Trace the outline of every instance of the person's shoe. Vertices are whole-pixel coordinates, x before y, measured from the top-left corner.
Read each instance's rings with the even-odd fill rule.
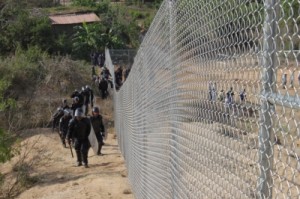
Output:
[[[82,164],[83,163],[79,162],[77,164],[78,168],[80,166],[82,166]]]
[[[85,169],[86,168],[89,168],[88,164],[84,164]]]
[[[103,154],[101,153],[97,153],[98,156],[103,156]]]

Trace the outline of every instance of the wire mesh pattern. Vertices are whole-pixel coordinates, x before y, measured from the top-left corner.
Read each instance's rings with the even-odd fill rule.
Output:
[[[134,58],[136,54],[136,50],[132,49],[125,49],[127,50],[119,49],[110,49],[109,53],[114,65],[121,65],[125,67],[126,68],[131,68],[132,65],[134,61]]]
[[[129,76],[119,91],[114,93],[115,113],[115,125],[121,150],[125,158],[133,191],[136,198],[144,199],[191,198],[300,198],[300,101],[299,97],[300,85],[300,33],[299,0],[172,0],[164,0],[156,15],[137,53]],[[107,51],[107,63],[113,73],[114,67]]]

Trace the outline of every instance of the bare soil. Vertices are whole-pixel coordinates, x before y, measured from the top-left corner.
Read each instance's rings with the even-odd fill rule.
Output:
[[[134,198],[127,180],[126,170],[123,159],[118,148],[117,142],[113,134],[109,134],[102,151],[104,155],[102,156],[96,156],[91,149],[89,152],[89,164],[90,168],[78,167],[75,166],[76,158],[71,158],[70,148],[64,148],[60,142],[58,134],[54,133],[49,129],[34,129],[31,133],[36,134],[23,141],[32,146],[32,151],[29,156],[29,158],[34,157],[31,161],[35,162],[37,153],[39,153],[44,157],[38,164],[36,168],[33,163],[33,170],[32,175],[36,177],[37,181],[31,188],[21,193],[17,198],[22,199],[36,198],[41,199],[66,199],[70,198],[75,199],[90,199],[94,198],[101,199],[130,199]],[[9,163],[7,163],[0,166],[0,170],[7,175],[12,171],[14,160]],[[34,146],[31,144],[36,143]]]
[[[100,110],[103,116],[106,129],[108,133],[108,137],[102,149],[103,156],[96,156],[91,148],[88,155],[89,168],[80,167],[76,167],[76,155],[73,148],[74,158],[71,155],[70,148],[64,148],[57,133],[48,128],[37,128],[29,130],[25,130],[21,139],[21,150],[19,155],[13,158],[10,162],[0,165],[0,171],[5,177],[4,188],[2,185],[2,191],[7,191],[13,182],[16,175],[16,170],[14,165],[21,159],[25,157],[24,163],[29,167],[28,171],[30,178],[34,180],[31,185],[21,187],[22,191],[16,198],[21,199],[103,199],[134,199],[127,177],[127,173],[124,160],[119,150],[113,126],[112,109],[112,101],[110,99],[103,101],[98,98],[96,104],[100,105]]]

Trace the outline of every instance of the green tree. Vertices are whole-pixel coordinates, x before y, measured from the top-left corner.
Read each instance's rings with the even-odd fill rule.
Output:
[[[96,5],[96,0],[72,0],[73,5],[80,6],[85,6],[92,7]]]
[[[300,2],[297,0],[281,0],[281,4],[283,5],[279,8],[281,8],[279,24],[280,28],[280,35],[284,42],[283,41],[283,46],[281,45],[282,48],[286,50],[290,49],[291,50],[299,50],[300,48],[300,43],[299,34],[295,34],[296,32],[295,27],[297,27],[297,30],[300,25],[300,16],[299,18]]]
[[[59,4],[59,0],[26,0],[26,3],[28,7],[40,7],[44,8],[47,7],[55,6]]]
[[[86,59],[91,52],[93,51],[97,51],[102,43],[101,38],[100,36],[103,28],[101,24],[91,24],[83,23],[82,26],[78,26],[74,27],[75,31],[74,35],[73,36],[73,53],[76,57]]]
[[[0,19],[2,19],[2,23],[0,25],[0,54],[4,55],[8,53],[12,53],[16,50],[17,46],[21,46],[24,50],[29,46],[38,46],[44,50],[48,50],[53,48],[53,40],[50,21],[46,15],[41,14],[41,16],[35,16],[30,13],[26,7],[20,7],[25,5],[20,2],[19,6],[18,1],[14,1],[10,1],[2,6],[0,14]]]
[[[110,48],[116,48],[133,47],[137,48],[139,45],[139,38],[138,40],[140,29],[141,29],[138,25],[138,19],[132,16],[132,12],[128,12],[128,10],[126,10],[124,6],[119,5],[115,6],[111,6],[109,3],[107,10],[105,7],[106,13],[98,13],[100,14],[101,22],[106,29],[106,34],[102,34],[107,38],[108,38],[108,43],[107,41],[105,46],[106,46]]]
[[[113,49],[123,48],[124,47],[124,43],[123,42],[120,38],[119,35],[115,34],[114,35],[113,29],[108,29],[106,33],[102,33],[101,35],[102,41],[103,43],[101,45],[108,48]],[[100,49],[103,50],[105,49]]]
[[[96,7],[96,13],[100,14],[104,14],[109,13],[107,12],[111,9],[110,4],[110,0],[103,0],[97,4]]]
[[[75,33],[73,36],[73,53],[77,58],[81,58],[86,59],[91,52],[96,51],[102,51],[106,48],[104,47],[115,48],[119,48],[123,47],[123,42],[119,39],[118,35],[114,34],[113,29],[106,29],[103,25],[99,23],[89,24],[83,23],[83,25],[81,26],[76,26],[75,29]]]

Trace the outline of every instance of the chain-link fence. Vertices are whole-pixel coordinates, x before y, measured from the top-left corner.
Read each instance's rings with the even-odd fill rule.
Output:
[[[300,68],[300,35],[300,0],[164,0],[138,52],[128,78],[119,91],[115,93],[115,124],[121,149],[126,161],[130,181],[136,198],[162,198],[196,198],[300,198]]]
[[[112,62],[115,65],[121,66],[127,68],[131,68],[133,63],[134,63],[134,58],[137,52],[135,49],[110,49],[109,51]]]

